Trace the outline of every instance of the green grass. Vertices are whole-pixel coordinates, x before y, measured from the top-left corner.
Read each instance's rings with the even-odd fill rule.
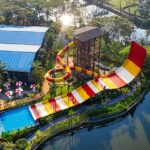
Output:
[[[120,9],[120,6],[122,10],[123,8],[129,6],[130,3],[130,5],[134,3],[134,1],[132,0],[110,0],[109,3],[110,4],[115,7],[115,8]],[[136,10],[138,14],[136,15],[140,15],[139,14],[137,10],[137,6],[131,6],[130,9],[130,13],[133,14],[135,13]],[[124,11],[129,12],[129,8],[125,8],[127,9],[124,9]],[[139,2],[138,0],[135,1],[137,5]]]
[[[119,53],[121,56],[125,56],[129,53],[130,47],[129,45],[128,47],[126,47],[120,50]]]
[[[150,46],[145,46],[145,47],[147,50],[148,55],[150,55]]]
[[[57,85],[56,83],[55,88],[55,89],[54,93],[49,92],[51,93],[51,96],[49,97],[53,97],[58,96],[64,94],[65,94],[71,91],[74,90],[75,87],[72,85],[69,86],[69,91],[68,90],[68,84],[64,84],[66,83],[62,84],[63,85],[59,84]]]
[[[121,5],[121,7],[123,7],[127,6],[126,3],[127,2],[130,0],[109,0],[109,3],[115,7],[118,8],[120,8],[120,3]]]
[[[51,98],[51,97],[50,93],[45,94],[42,98],[42,100],[45,100]]]
[[[130,48],[130,44],[129,46],[124,48],[119,51],[119,53],[122,57],[126,57],[129,52]],[[143,46],[146,48],[148,56],[149,54],[150,56],[150,46]]]

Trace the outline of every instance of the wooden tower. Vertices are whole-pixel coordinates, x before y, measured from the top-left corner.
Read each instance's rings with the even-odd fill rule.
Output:
[[[83,68],[86,69],[93,71],[98,72],[98,68],[97,67],[100,62],[100,56],[101,38],[102,33],[101,30],[97,27],[92,27],[89,26],[85,27],[78,29],[74,32],[74,36],[75,40],[79,40],[80,42],[80,44],[76,46],[74,51],[73,58],[73,62],[75,66],[78,66]]]

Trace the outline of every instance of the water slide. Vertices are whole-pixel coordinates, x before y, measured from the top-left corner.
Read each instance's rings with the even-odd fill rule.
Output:
[[[46,73],[45,78],[47,81],[52,82],[60,82],[68,79],[71,75],[71,70],[82,72],[95,77],[95,79],[91,80],[69,93],[49,99],[43,101],[29,106],[29,109],[35,121],[41,118],[69,108],[80,104],[93,97],[98,93],[104,91],[102,90],[111,89],[117,89],[125,86],[131,82],[140,73],[142,66],[143,68],[145,58],[146,56],[146,49],[137,43],[133,41],[131,44],[130,52],[129,52],[128,56],[124,62],[122,66],[115,71],[110,74],[106,75],[101,75],[97,73],[86,70],[79,67],[70,67],[66,65],[62,58],[64,55],[64,53],[71,49],[76,45],[79,43],[75,41],[69,44],[61,50],[59,52],[56,57],[57,62],[64,68],[60,69],[58,69],[54,71],[59,72],[63,70],[66,72],[64,76],[57,78],[55,78],[51,77],[51,73],[52,74],[54,70],[51,70]]]

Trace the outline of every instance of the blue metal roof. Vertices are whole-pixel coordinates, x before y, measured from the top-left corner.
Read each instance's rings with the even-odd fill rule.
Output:
[[[6,70],[11,71],[27,72],[30,72],[31,70],[32,64],[34,60],[36,53],[28,52],[19,52],[15,51],[17,52],[13,51],[14,52],[8,51],[0,51],[0,61],[6,64]]]
[[[0,29],[0,43],[11,44],[23,44],[27,45],[25,44],[30,45],[40,45],[42,44],[45,33],[39,32],[33,32],[19,31],[15,32],[17,31],[1,31]]]
[[[36,53],[42,45],[45,33],[48,29],[47,27],[29,26],[12,26],[0,25],[0,61],[6,65],[6,70],[11,71],[26,72],[30,72],[32,67],[32,64],[34,60]]]

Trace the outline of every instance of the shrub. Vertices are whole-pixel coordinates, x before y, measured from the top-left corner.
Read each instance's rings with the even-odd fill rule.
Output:
[[[16,141],[16,146],[17,148],[22,150],[26,148],[28,144],[26,139],[23,138]]]

